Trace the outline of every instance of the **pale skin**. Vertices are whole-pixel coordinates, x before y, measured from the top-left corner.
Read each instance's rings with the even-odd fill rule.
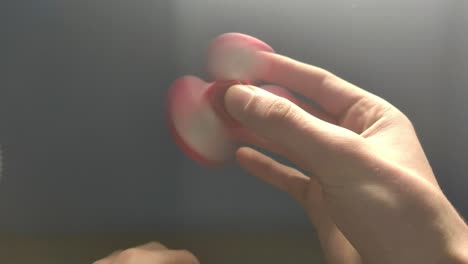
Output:
[[[300,170],[289,167],[249,147],[240,147],[236,154],[239,164],[253,175],[289,194],[302,205],[317,231],[327,263],[332,264],[388,263],[411,264],[468,263],[468,227],[442,192],[410,121],[405,115],[388,102],[322,69],[274,53],[258,52],[261,60],[256,73],[258,79],[290,89],[312,100],[321,107],[317,108],[302,101],[290,101],[253,86],[233,86],[226,92],[225,103],[227,111],[245,127],[247,131],[243,137],[244,142],[276,153],[293,162]],[[142,263],[163,264],[170,263],[179,264],[194,263],[183,259],[164,262],[155,258],[153,262],[132,262],[118,261],[98,263],[127,264]],[[162,255],[171,250],[157,252]]]

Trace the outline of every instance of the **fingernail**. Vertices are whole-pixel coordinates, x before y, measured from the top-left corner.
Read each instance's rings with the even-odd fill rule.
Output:
[[[253,87],[241,85],[234,85],[229,88],[226,93],[225,98],[225,106],[227,111],[234,117],[241,120],[246,105],[248,104],[255,92]]]

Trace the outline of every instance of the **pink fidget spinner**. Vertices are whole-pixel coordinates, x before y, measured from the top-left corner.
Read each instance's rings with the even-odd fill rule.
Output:
[[[176,144],[191,158],[205,166],[212,167],[218,167],[233,159],[235,151],[239,142],[234,137],[235,131],[243,126],[229,115],[224,106],[224,96],[228,88],[236,84],[245,84],[255,83],[255,73],[262,66],[257,52],[274,52],[272,48],[263,42],[253,37],[238,33],[228,33],[219,36],[211,42],[208,54],[208,71],[215,81],[209,84],[194,76],[183,76],[174,81],[168,92],[168,109],[167,113],[169,127]],[[287,91],[278,87],[269,86],[263,89],[284,97],[293,97]]]

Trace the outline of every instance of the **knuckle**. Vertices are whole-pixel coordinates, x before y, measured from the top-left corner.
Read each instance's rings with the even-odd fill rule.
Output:
[[[404,113],[398,109],[394,107],[390,107],[385,113],[389,120],[395,125],[402,126],[407,128],[411,130],[415,130],[415,127],[411,119]]]
[[[272,122],[284,122],[293,118],[294,118],[294,112],[293,104],[292,104],[287,100],[283,98],[279,97],[277,98],[276,98],[270,103],[266,109],[265,114],[265,119]]]
[[[334,153],[342,158],[346,159],[347,158],[354,157],[364,152],[367,147],[366,142],[363,138],[350,132],[346,135],[334,134],[328,135],[326,144],[327,144],[329,149]]]
[[[348,135],[344,135],[338,136],[337,134],[336,138],[337,144],[341,145],[346,149],[358,151],[365,147],[366,140],[360,136],[356,134],[349,133]]]
[[[414,124],[410,118],[408,116],[401,112],[399,112],[399,116],[402,123],[409,127],[410,129],[415,130],[415,128]]]

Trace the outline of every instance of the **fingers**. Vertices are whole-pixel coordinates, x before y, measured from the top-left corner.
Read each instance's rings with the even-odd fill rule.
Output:
[[[242,147],[236,153],[237,158],[241,166],[250,173],[269,184],[289,194],[299,202],[304,205],[306,204],[306,200],[309,200],[308,193],[312,180],[299,171],[288,166],[284,165],[265,155],[253,149],[246,147]],[[318,203],[320,192],[318,184],[314,184],[311,192],[314,196],[312,200]]]
[[[284,149],[281,149],[278,145],[273,142],[262,137],[254,133],[250,130],[243,127],[231,129],[232,137],[240,143],[252,145],[265,149],[277,154],[281,155],[285,155]],[[289,100],[301,108],[308,113],[316,117],[329,123],[336,124],[337,121],[333,117],[326,113],[307,103],[300,99],[296,98],[285,89],[275,85],[262,85],[261,88],[276,95],[281,96]]]
[[[319,119],[311,115],[296,105],[285,99],[263,90],[252,86],[236,86],[228,88],[225,98],[225,103],[227,111],[236,119],[240,121],[243,125],[258,135],[267,139],[274,143],[286,151],[287,157],[309,171],[317,172],[335,168],[333,164],[340,159],[343,153],[343,148],[355,147],[350,145],[348,141],[353,140],[357,140],[358,135],[352,132]]]
[[[130,257],[137,261],[132,262],[128,262],[116,263],[119,264],[198,264],[199,262],[195,256],[191,253],[185,250],[166,250],[162,251],[154,251],[150,253],[145,255]]]
[[[240,144],[245,145],[255,146],[272,152],[283,156],[287,153],[279,146],[270,140],[263,137],[244,127],[239,128],[231,129],[230,133],[233,140]]]
[[[195,264],[199,263],[196,257],[191,253],[185,250],[169,250],[163,245],[157,242],[152,242],[132,248],[121,251],[117,251],[105,258],[94,262],[94,264],[166,264]]]
[[[309,178],[300,172],[290,167],[284,165],[259,152],[244,146],[237,151],[237,157],[241,166],[253,175],[266,182],[289,194],[305,207],[310,218],[317,230],[324,252],[324,254],[329,263],[351,263],[356,264],[361,263],[359,256],[356,251],[333,222],[327,213],[323,203],[321,188],[317,181],[313,178]]]
[[[317,229],[319,238],[323,251],[323,253],[327,263],[333,264],[334,263],[362,264],[361,258],[359,254],[350,242],[344,235],[338,227],[330,220],[325,222]]]
[[[289,194],[304,207],[310,218],[310,219],[317,229],[322,229],[332,224],[332,222],[324,208],[321,187],[319,183],[315,177],[308,177],[299,171],[283,164],[257,151],[247,147],[242,147],[237,151],[236,155],[240,165],[242,167],[251,174],[265,182]]]
[[[298,98],[294,98],[292,95],[288,96],[284,96],[279,92],[277,92],[285,89],[275,85],[262,85],[261,88],[267,91],[280,96],[284,97],[292,102],[301,108],[308,113],[320,119],[333,124],[337,124],[337,122],[336,118],[325,112],[320,110],[312,105]]]
[[[261,62],[256,78],[270,83],[274,83],[295,91],[309,98],[320,105],[325,111],[338,118],[342,117],[353,105],[363,98],[369,98],[373,97],[371,94],[335,76],[326,70],[294,60],[290,58],[277,54],[269,52],[258,52],[258,57]]]
[[[304,206],[311,220],[316,228],[328,263],[351,263],[356,264],[361,263],[359,256],[356,251],[340,231],[326,212],[323,204],[321,188],[317,181],[313,178],[309,178],[300,172],[290,167],[284,165],[259,152],[244,146],[237,151],[237,158],[241,166],[253,175],[279,189],[286,192]]]

